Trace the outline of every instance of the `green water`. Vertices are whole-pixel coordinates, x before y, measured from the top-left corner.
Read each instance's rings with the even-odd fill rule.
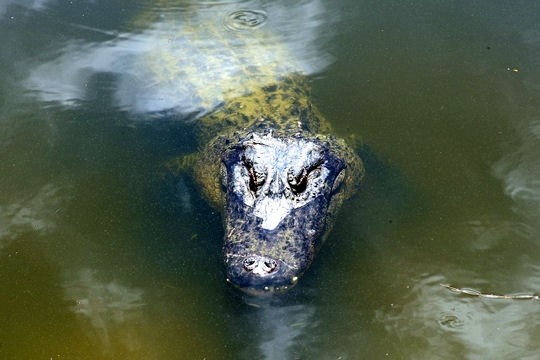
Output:
[[[316,15],[305,18],[297,37],[287,38],[300,59],[319,68],[312,75],[314,101],[333,124],[338,135],[356,138],[369,171],[360,193],[343,207],[336,225],[314,265],[291,293],[270,303],[253,302],[230,288],[223,279],[220,250],[223,234],[219,214],[205,204],[189,176],[173,177],[162,166],[171,157],[195,151],[194,120],[175,113],[148,116],[134,110],[137,101],[120,103],[117,89],[144,37],[138,38],[158,19],[185,16],[184,11],[220,11],[220,6],[269,11],[268,28],[286,34],[299,26],[284,27],[298,15],[284,2],[192,2],[150,4],[142,1],[52,1],[0,2],[0,359],[538,359],[540,355],[540,301],[491,299],[455,294],[439,284],[497,294],[540,293],[540,138],[539,73],[540,45],[539,5],[530,1],[453,1],[414,2],[392,1],[300,2]],[[313,49],[313,35],[322,36]],[[271,14],[283,15],[281,22]]]

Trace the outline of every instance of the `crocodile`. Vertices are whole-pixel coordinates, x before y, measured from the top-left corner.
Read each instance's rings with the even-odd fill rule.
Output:
[[[353,195],[364,173],[363,162],[347,142],[335,136],[329,123],[311,102],[309,76],[323,67],[326,58],[314,50],[322,32],[320,19],[330,14],[318,0],[293,1],[244,1],[240,10],[234,2],[203,4],[197,2],[158,0],[152,11],[134,21],[139,31],[99,43],[82,45],[78,42],[70,43],[58,58],[33,69],[26,83],[43,101],[58,101],[68,106],[76,106],[87,91],[83,85],[89,82],[93,73],[111,73],[115,75],[114,99],[119,108],[149,118],[147,114],[181,113],[184,118],[192,118],[198,130],[199,150],[194,162],[194,176],[205,197],[222,213],[225,234],[223,249],[226,277],[231,284],[250,294],[274,294],[292,288],[309,267],[329,232],[343,201]]]
[[[190,20],[183,19],[175,28],[184,28],[177,40],[185,53],[199,54],[200,58],[180,57],[171,51],[169,39],[149,54],[149,58],[141,63],[140,71],[151,72],[150,78],[158,79],[160,88],[167,87],[183,98],[190,98],[189,106],[183,105],[182,113],[195,113],[200,151],[194,163],[194,179],[209,202],[222,216],[224,229],[223,256],[227,281],[244,292],[256,295],[280,293],[292,288],[311,264],[329,233],[341,204],[355,192],[364,172],[362,161],[345,141],[334,136],[330,124],[311,102],[309,80],[291,48],[284,45],[279,36],[264,25],[269,16],[278,16],[276,9],[268,5],[263,9],[235,9],[234,5],[227,13],[221,13],[225,21],[211,19],[212,10],[192,12]],[[298,9],[288,8],[302,16],[320,10],[318,1],[303,1]],[[188,73],[189,81],[178,82],[180,72]],[[225,27],[215,27],[224,22]]]
[[[223,107],[201,119],[200,124],[207,130],[212,129],[215,135],[203,149],[195,167],[195,178],[211,204],[222,212],[225,236],[223,250],[227,281],[249,294],[271,294],[285,291],[293,287],[301,276],[309,267],[333,225],[337,212],[344,200],[353,195],[364,173],[362,162],[353,149],[343,140],[333,135],[330,125],[311,102],[307,78],[297,74],[289,74],[274,84],[253,89],[251,93],[228,102]]]
[[[330,124],[311,102],[309,78],[297,63],[293,47],[284,46],[279,37],[263,25],[268,16],[277,15],[269,5],[263,10],[235,9],[225,14],[225,28],[215,26],[223,21],[209,21],[204,11],[191,14],[191,20],[179,40],[183,49],[198,55],[198,59],[172,57],[168,42],[151,53],[141,68],[146,72],[153,63],[154,79],[159,75],[162,83],[177,79],[179,68],[191,76],[183,84],[191,87],[182,91],[182,98],[189,92],[192,105],[188,110],[197,114],[198,139],[201,148],[194,165],[195,180],[210,204],[222,214],[224,230],[223,255],[227,282],[247,293],[256,295],[280,293],[292,288],[311,264],[332,227],[341,204],[354,194],[364,172],[362,160],[344,140],[334,136]],[[303,16],[312,11],[317,2],[302,2],[296,11]],[[176,81],[170,87],[176,89],[181,85]],[[210,80],[203,84],[202,74]],[[186,26],[185,20],[179,27]]]

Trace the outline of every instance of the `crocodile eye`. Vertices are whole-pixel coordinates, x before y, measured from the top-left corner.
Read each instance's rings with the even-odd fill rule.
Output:
[[[287,174],[287,181],[292,192],[296,195],[301,193],[306,190],[308,185],[309,179],[313,179],[319,177],[321,170],[321,166],[323,163],[323,159],[319,159],[311,164],[311,165],[303,167],[301,171],[297,174],[290,168]]]
[[[248,173],[249,179],[249,188],[252,192],[256,193],[258,190],[264,183],[266,179],[266,174],[262,172],[258,171],[255,170],[254,166],[252,161],[244,157],[243,159],[244,165]]]
[[[289,171],[287,178],[288,183],[291,189],[294,194],[299,194],[305,191],[307,187],[308,177],[308,170],[305,168],[303,168],[300,174],[296,176],[293,175],[292,171]]]

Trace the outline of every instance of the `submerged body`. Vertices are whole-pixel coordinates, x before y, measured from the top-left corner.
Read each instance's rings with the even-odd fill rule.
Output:
[[[310,102],[305,77],[291,74],[278,83],[253,90],[250,94],[235,99],[201,121],[203,137],[214,134],[202,154],[196,168],[196,178],[204,192],[214,206],[222,211],[224,223],[225,237],[223,249],[227,280],[250,294],[272,293],[286,290],[295,285],[300,277],[310,265],[333,224],[335,215],[343,201],[352,195],[363,174],[362,162],[345,142],[331,135],[329,125]]]

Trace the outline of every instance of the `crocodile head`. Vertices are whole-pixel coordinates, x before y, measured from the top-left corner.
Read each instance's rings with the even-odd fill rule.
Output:
[[[324,137],[308,137],[301,134],[285,137],[276,136],[271,132],[261,134],[251,133],[222,154],[222,183],[225,194],[225,231],[224,252],[227,280],[245,292],[257,295],[281,292],[293,287],[312,262],[330,227],[335,213],[345,197],[344,184],[347,162],[336,142]]]

